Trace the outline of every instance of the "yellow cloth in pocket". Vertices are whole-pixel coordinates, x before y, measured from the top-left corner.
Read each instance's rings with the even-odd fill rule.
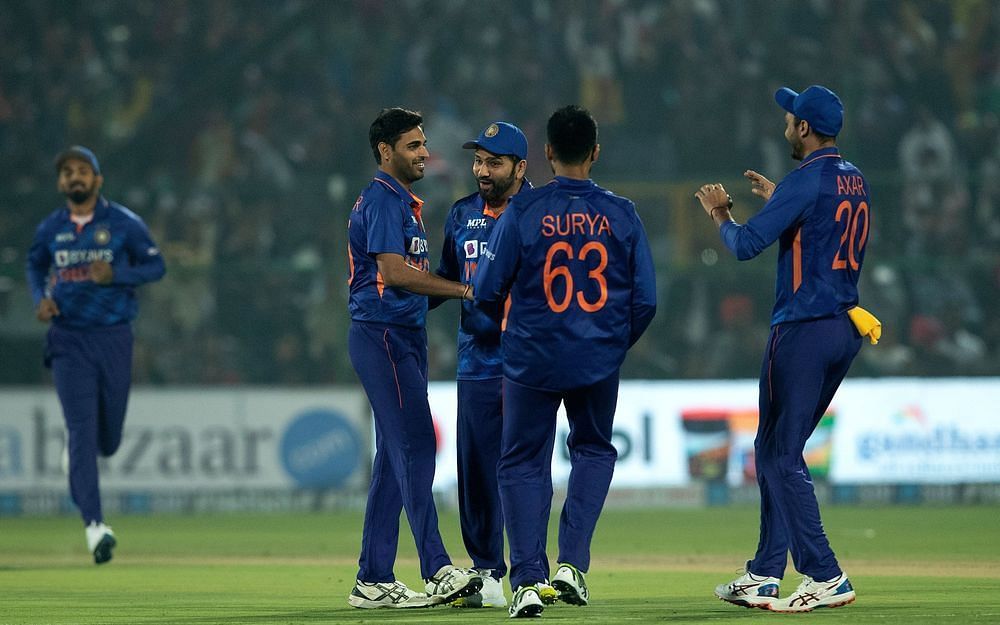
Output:
[[[861,336],[867,336],[873,345],[878,343],[882,333],[882,324],[876,317],[866,310],[858,306],[846,311]]]

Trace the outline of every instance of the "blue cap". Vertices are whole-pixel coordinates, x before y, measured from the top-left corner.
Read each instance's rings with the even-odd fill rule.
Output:
[[[783,87],[775,92],[775,100],[781,108],[801,119],[806,120],[816,132],[827,136],[834,137],[838,135],[843,125],[843,104],[837,95],[825,87],[818,85],[814,85],[809,87],[800,94],[787,87]]]
[[[93,151],[83,146],[76,145],[68,148],[59,154],[56,160],[56,170],[59,171],[66,160],[73,159],[81,160],[90,164],[95,174],[100,176],[100,168],[98,160]]]
[[[497,156],[510,155],[522,160],[527,159],[528,147],[528,142],[523,132],[515,125],[503,121],[492,123],[484,129],[476,139],[463,144],[463,149],[471,149],[480,148]]]

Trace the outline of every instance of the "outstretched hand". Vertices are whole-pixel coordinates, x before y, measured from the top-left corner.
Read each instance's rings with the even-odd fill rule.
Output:
[[[761,197],[766,201],[770,199],[776,185],[760,173],[752,170],[745,170],[744,175],[751,183],[751,192],[755,195]]]
[[[713,210],[719,209],[728,214],[729,207],[731,207],[731,198],[721,183],[716,183],[702,185],[694,195],[700,202],[707,215],[714,218]]]

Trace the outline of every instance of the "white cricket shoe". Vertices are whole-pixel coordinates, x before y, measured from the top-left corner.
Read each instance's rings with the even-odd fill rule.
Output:
[[[551,586],[559,593],[558,598],[564,602],[574,605],[585,606],[589,604],[589,592],[585,580],[584,574],[571,564],[565,563],[560,563],[552,580]]]
[[[544,607],[537,585],[526,585],[518,588],[514,594],[508,612],[510,618],[519,618],[540,617]]]
[[[508,605],[504,594],[502,581],[494,578],[491,569],[472,569],[482,576],[482,586],[479,591],[466,597],[460,597],[451,603],[452,607],[469,608],[502,608]]]
[[[434,604],[450,603],[456,599],[469,596],[480,591],[483,585],[483,577],[473,570],[456,567],[450,564],[441,567],[435,575],[428,579],[424,580],[426,593]]]
[[[93,521],[85,527],[85,533],[88,550],[92,553],[96,564],[102,564],[112,560],[112,549],[116,546],[117,542],[110,527],[102,523],[98,523]]]
[[[750,562],[748,561],[744,574],[730,582],[716,587],[715,594],[721,600],[745,607],[767,609],[769,605],[778,600],[780,583],[780,579],[775,577],[755,575],[749,569]]]
[[[355,608],[367,609],[384,608],[424,608],[433,605],[429,597],[423,593],[415,592],[399,581],[370,583],[357,580],[348,598],[348,603]]]
[[[825,607],[832,608],[843,606],[855,601],[856,595],[852,585],[846,574],[842,572],[838,577],[825,581],[817,581],[808,576],[804,576],[803,580],[793,594],[782,600],[775,601],[769,605],[768,609],[777,612],[807,612],[817,608]]]

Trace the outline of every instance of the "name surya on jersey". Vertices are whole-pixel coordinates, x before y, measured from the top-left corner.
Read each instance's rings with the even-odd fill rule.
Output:
[[[606,216],[602,214],[574,213],[568,213],[564,215],[546,215],[541,218],[541,234],[546,237],[577,235],[586,235],[592,237],[611,234],[610,224]]]

